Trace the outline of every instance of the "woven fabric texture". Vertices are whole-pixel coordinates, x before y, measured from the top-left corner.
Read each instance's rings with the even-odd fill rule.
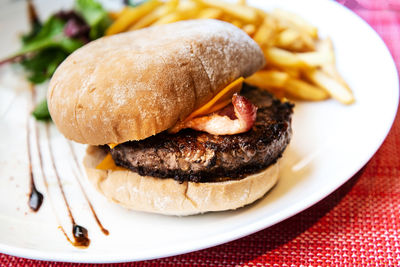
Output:
[[[223,266],[304,265],[314,265],[400,266],[400,119],[397,115],[393,128],[382,146],[366,166],[356,175],[336,191],[312,207],[293,217],[260,232],[232,242],[212,248],[183,255],[161,259],[135,263],[123,264],[114,264],[110,266],[180,266],[184,265]],[[379,1],[371,0],[341,0],[340,2],[364,18],[378,33],[388,46],[396,62],[398,70],[400,69],[400,0]],[[89,266],[85,264],[56,263],[36,261],[0,254],[0,266]]]

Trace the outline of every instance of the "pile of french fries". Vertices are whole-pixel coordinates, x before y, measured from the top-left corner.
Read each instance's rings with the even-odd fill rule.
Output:
[[[122,32],[135,30],[154,25],[165,24],[188,19],[217,19],[229,22],[242,29],[259,44],[264,53],[267,63],[264,68],[246,79],[247,83],[272,92],[277,96],[312,101],[321,101],[331,97],[346,105],[354,102],[354,97],[351,90],[336,69],[335,56],[331,39],[320,39],[318,35],[318,29],[297,15],[281,10],[275,10],[269,13],[247,5],[245,0],[240,0],[234,4],[219,0],[148,0],[140,5],[133,7],[126,7],[119,12],[110,14],[114,21],[105,34],[110,35]]]

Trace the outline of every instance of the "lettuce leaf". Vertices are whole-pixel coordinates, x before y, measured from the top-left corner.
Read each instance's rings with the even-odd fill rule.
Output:
[[[48,110],[48,107],[46,99],[45,99],[37,105],[32,113],[32,114],[37,120],[46,121],[51,120],[51,118],[50,114]]]
[[[90,32],[89,36],[91,40],[99,38],[103,36],[106,29],[111,23],[111,19],[110,19],[106,10],[102,6],[102,5],[94,0],[76,0],[75,5],[75,9],[84,19],[90,27]]]

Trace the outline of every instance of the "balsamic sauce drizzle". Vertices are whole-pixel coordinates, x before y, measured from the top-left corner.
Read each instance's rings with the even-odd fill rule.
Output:
[[[45,171],[44,173],[43,161],[39,140],[39,129],[37,125],[37,123],[35,123],[36,144],[39,157],[39,161],[41,170],[43,176],[43,180],[45,185],[47,194],[49,198],[50,202],[51,205],[57,221],[59,225],[58,227],[63,233],[69,242],[75,246],[80,246],[78,245],[82,243],[85,245],[81,247],[86,247],[88,246],[90,242],[88,243],[84,240],[79,240],[79,242],[74,242],[70,240],[63,227],[61,226],[59,218],[57,215],[54,205],[49,192],[48,180]],[[83,227],[78,226],[78,228],[74,230],[74,224],[73,227],[73,236],[79,239],[83,239],[79,236],[77,229],[82,228]],[[84,227],[83,229],[85,230],[81,230],[81,232],[85,231],[87,237],[87,231]]]
[[[88,237],[88,232],[86,228],[77,224],[71,210],[70,206],[66,197],[59,173],[57,168],[55,164],[54,155],[51,142],[50,135],[49,126],[50,125],[46,124],[46,132],[48,148],[49,149],[52,167],[56,175],[58,185],[62,195],[65,204],[67,208],[68,214],[72,224],[73,241],[70,239],[62,227],[59,227],[63,232],[69,242],[74,246],[82,248],[86,248],[90,245],[90,240]]]
[[[82,248],[87,248],[90,244],[90,240],[88,237],[88,232],[86,228],[77,224],[76,223],[72,213],[63,188],[58,170],[55,164],[49,130],[49,124],[46,122],[46,133],[48,148],[50,155],[52,166],[56,176],[59,188],[62,194],[63,199],[68,211],[68,214],[71,220],[72,226],[73,242],[69,237],[60,223],[54,204],[51,200],[48,183],[48,180],[44,170],[42,153],[39,140],[39,129],[36,121],[33,122],[35,132],[36,142],[36,146],[38,153],[40,167],[47,194],[55,216],[59,225],[58,227],[63,233],[68,241],[74,246]],[[30,136],[31,136],[31,130],[29,122],[30,118],[30,113],[35,103],[36,96],[33,84],[30,84],[31,98],[26,125],[27,132],[26,136],[27,140],[28,160],[30,179],[30,191],[28,205],[35,212],[39,210],[43,202],[43,194],[38,191],[35,184],[34,174],[32,168],[32,156]],[[33,3],[31,0],[27,0],[28,15],[32,30],[40,24],[40,21]],[[104,234],[108,235],[108,230],[104,228],[97,216],[92,205],[89,200],[79,180],[74,172],[83,193],[91,209],[97,223]],[[0,65],[10,62],[15,62],[23,58],[25,56],[17,56],[0,61]],[[73,152],[74,160],[81,173],[83,173],[77,162],[76,156]],[[73,147],[70,145],[71,151]]]
[[[26,123],[26,127],[27,131],[26,135],[27,149],[30,178],[30,191],[28,203],[29,206],[32,211],[37,212],[40,208],[43,202],[43,194],[37,190],[35,183],[34,174],[33,175],[32,164],[32,153],[31,149],[30,132],[30,127],[29,123],[30,115],[28,115]],[[34,98],[34,91],[32,87],[31,88],[31,101],[33,104]]]
[[[44,170],[43,164],[43,160],[42,153],[39,140],[39,129],[36,122],[34,122],[36,139],[36,143],[39,159],[40,168],[42,173],[43,181],[45,185],[47,196],[51,205],[54,214],[56,218],[56,220],[59,226],[58,227],[63,233],[67,238],[67,240],[71,243],[72,243],[69,238],[66,234],[64,228],[61,226],[59,217],[58,216],[51,197],[48,184],[48,180],[46,174]]]
[[[97,224],[104,235],[109,235],[109,231],[103,226],[95,211],[93,206],[84,189],[77,174],[74,172],[75,177],[84,196],[89,206],[93,216]],[[83,176],[83,172],[78,162],[78,160],[74,149],[71,142],[67,140],[67,142],[71,151],[71,153],[73,157],[76,168],[78,169],[81,176]]]
[[[30,179],[30,191],[28,203],[29,206],[32,211],[37,212],[40,208],[43,202],[43,194],[37,190],[34,179],[33,170],[32,172],[31,156],[30,141],[28,144],[28,151]],[[29,140],[29,135],[28,138]]]
[[[31,191],[29,201],[28,203],[30,208],[35,211],[39,209],[43,201],[43,194],[37,191],[36,187],[34,183],[33,176],[31,161],[32,156],[31,151],[30,138],[28,137],[32,134],[30,132],[29,121],[30,115],[28,115],[27,120],[27,132],[28,154],[31,183]],[[72,243],[69,239],[60,223],[60,221],[55,208],[49,192],[48,180],[46,174],[44,170],[42,153],[40,145],[39,136],[39,130],[37,122],[33,121],[34,128],[35,130],[36,146],[39,158],[39,163],[48,198],[49,198],[51,206],[59,226],[58,227],[66,236],[68,241]],[[30,83],[31,89],[31,106],[34,106],[35,102],[35,95],[34,86]]]
[[[37,124],[35,121],[34,125],[35,129],[36,145],[38,153],[39,159],[39,163],[41,171],[43,177],[43,181],[45,185],[47,193],[49,191],[48,188],[48,180],[46,174],[44,170],[42,153],[40,145],[39,136],[39,129]]]

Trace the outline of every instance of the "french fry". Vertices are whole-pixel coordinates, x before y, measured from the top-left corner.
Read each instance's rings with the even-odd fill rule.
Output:
[[[333,48],[330,39],[326,39],[317,43],[317,50],[312,52],[298,53],[295,54],[308,65],[316,67],[326,66],[329,65],[333,65],[334,67],[335,61],[335,60]]]
[[[288,12],[278,9],[270,13],[248,6],[245,0],[237,0],[236,4],[228,3],[222,0],[150,0],[136,8],[128,7],[119,12],[110,12],[110,16],[116,20],[106,31],[107,35],[129,30],[134,30],[153,25],[165,24],[186,19],[217,19],[229,22],[242,29],[257,42],[263,51],[267,62],[267,66],[246,79],[246,82],[259,88],[272,92],[279,97],[288,96],[302,100],[317,101],[332,97],[346,104],[354,102],[354,98],[350,88],[336,69],[335,57],[332,42],[329,38],[322,40],[318,40],[318,29],[298,16]]]
[[[335,65],[331,64],[329,65],[323,65],[321,69],[324,72],[332,77],[351,93],[352,93],[352,91],[346,81],[345,81],[337,70]]]
[[[301,80],[292,78],[289,78],[286,83],[285,86],[285,90],[289,96],[293,97],[297,99],[311,101],[319,101],[324,100],[329,98],[329,94],[324,90],[318,87]]]
[[[275,9],[271,14],[276,17],[280,19],[280,21],[285,21],[292,25],[298,29],[303,31],[308,34],[308,35],[314,39],[318,39],[318,29],[314,26],[309,23],[299,16],[295,14],[279,9]]]
[[[242,21],[235,19],[233,20],[232,20],[229,22],[239,28],[241,28],[243,25]]]
[[[204,5],[208,7],[211,7],[219,9],[230,16],[240,20],[244,22],[245,23],[257,23],[257,22],[259,18],[258,14],[255,9],[248,6],[227,3],[227,2],[219,0],[193,0],[196,2],[200,5]]]
[[[215,8],[206,8],[202,10],[201,10],[198,15],[197,18],[200,19],[218,19],[222,16],[223,12],[219,9]]]
[[[330,38],[327,38],[322,40],[317,43],[317,52],[324,54],[325,60],[321,65],[320,63],[321,69],[322,71],[327,74],[333,78],[345,88],[348,92],[352,94],[352,92],[350,88],[346,82],[341,76],[337,70],[336,67],[336,61],[332,41]]]
[[[254,8],[256,12],[261,19],[260,23],[261,22],[265,19],[266,16],[267,18],[268,14],[267,12],[263,10],[258,8]]]
[[[290,78],[288,74],[285,72],[273,70],[262,70],[264,71],[259,71],[255,73],[249,77],[245,79],[245,82],[249,84],[260,88],[263,89],[278,88],[284,88],[285,85],[288,79]]]
[[[331,54],[320,51],[316,51],[314,52],[296,53],[296,56],[308,65],[311,66],[316,66],[314,67],[323,66],[329,64],[331,64],[332,60]]]
[[[306,69],[310,67],[294,53],[287,51],[286,50],[274,47],[271,47],[264,50],[264,53],[267,60],[267,64],[278,66],[293,68],[297,68]]]
[[[120,16],[114,22],[106,31],[106,35],[111,35],[122,32],[126,30],[135,22],[145,15],[149,13],[153,10],[164,3],[158,0],[150,0],[136,7],[125,7],[120,14]]]
[[[303,51],[305,52],[310,51],[314,51],[316,49],[315,44],[316,39],[315,39],[309,35],[304,33],[305,32],[301,32],[301,38],[300,38],[302,42],[303,46],[302,52]]]
[[[180,12],[176,11],[177,12],[170,13],[162,17],[161,17],[156,21],[151,25],[159,25],[166,24],[178,21],[183,20],[182,14]]]
[[[312,51],[316,49],[315,44],[315,40],[317,40],[313,38],[309,35],[302,33],[301,38],[302,41],[304,46],[304,50],[302,51]]]
[[[256,31],[253,38],[261,48],[265,48],[271,46],[274,39],[277,33],[276,30],[276,22],[271,18],[267,16],[266,16],[263,21],[262,23]]]
[[[327,63],[323,64],[321,69],[326,73],[333,77],[335,79],[339,82],[350,92],[352,92],[350,88],[346,82],[339,73],[336,68],[336,61],[332,42],[330,38],[326,38],[318,43],[317,49],[322,52],[325,53],[329,54],[330,58],[330,59],[329,63]]]
[[[174,22],[191,18],[195,17],[198,13],[200,9],[199,4],[198,6],[195,2],[183,1],[185,2],[180,2],[179,6],[177,8],[174,12],[170,13],[156,21],[151,25],[157,25],[166,24]]]
[[[141,18],[135,23],[129,27],[128,31],[140,29],[145,27],[149,26],[162,17],[166,16],[169,13],[168,10],[167,6],[164,5],[159,7],[150,13],[145,16]]]
[[[306,72],[307,77],[316,84],[324,89],[335,99],[339,101],[344,104],[352,104],[355,100],[353,94],[345,87],[339,82],[329,75],[320,70],[310,70]]]
[[[243,26],[242,29],[244,31],[249,35],[251,36],[255,33],[256,29],[256,26],[253,24],[247,24]]]
[[[134,30],[143,28],[149,26],[155,22],[156,21],[170,13],[176,9],[179,3],[179,0],[170,0],[165,4],[157,8],[148,14],[139,19],[138,21],[129,28],[129,30]]]
[[[286,48],[293,45],[294,42],[298,42],[298,41],[301,37],[300,33],[294,29],[288,28],[281,32],[280,32],[275,41],[275,45],[282,48]]]
[[[172,11],[176,9],[180,3],[180,0],[170,0],[166,1],[165,5],[163,6],[165,6],[170,10]]]
[[[313,39],[309,36],[292,28],[287,28],[280,32],[276,37],[274,45],[280,48],[281,48],[294,52],[305,52],[314,51],[315,49],[315,44]]]
[[[120,16],[120,12],[108,12],[109,17],[113,20],[115,20]]]
[[[300,79],[301,77],[301,69],[294,67],[287,67],[279,66],[279,70],[284,72],[288,74],[290,77]]]

